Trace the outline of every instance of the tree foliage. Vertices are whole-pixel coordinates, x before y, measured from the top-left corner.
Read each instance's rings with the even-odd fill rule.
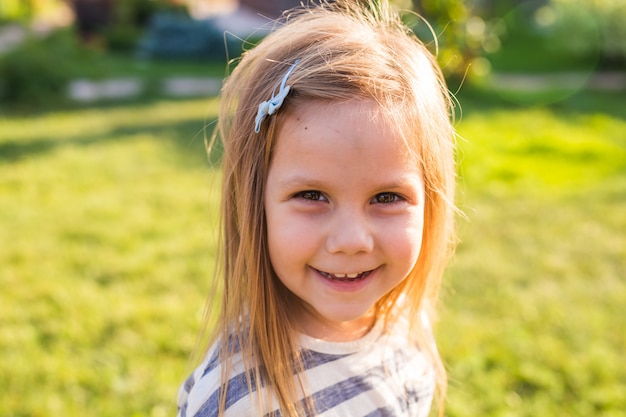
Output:
[[[412,0],[412,8],[420,18],[414,18],[413,25],[419,37],[427,43],[430,38],[436,47],[437,56],[445,74],[454,77],[461,77],[469,70],[471,66],[480,63],[480,59],[493,42],[495,34],[489,32],[487,24],[481,15],[483,11],[478,8],[474,1],[452,0]]]

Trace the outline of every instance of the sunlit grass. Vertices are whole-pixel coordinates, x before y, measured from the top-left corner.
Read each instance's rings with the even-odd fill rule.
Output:
[[[624,144],[626,137],[624,121],[604,114],[559,116],[547,108],[521,111],[492,111],[475,115],[463,121],[460,127],[460,159],[462,163],[461,178],[472,189],[479,192],[483,189],[489,193],[501,188],[507,194],[528,194],[532,196],[551,195],[574,195],[588,189],[593,191],[602,186],[606,178],[619,177],[625,165]]]
[[[188,372],[212,272],[216,233],[219,172],[205,161],[203,128],[215,117],[215,103],[208,100],[183,100],[0,118],[0,373],[0,416],[174,416],[176,389]],[[459,124],[460,170],[459,204],[469,219],[459,219],[460,247],[446,278],[438,338],[451,375],[447,414],[451,416],[625,416],[623,349],[626,344],[626,317],[622,312],[626,299],[626,121],[606,112],[511,108],[468,111]]]
[[[626,317],[621,311],[626,300],[626,128],[626,120],[603,114],[560,114],[550,109],[485,111],[467,116],[459,126],[461,171],[460,203],[469,220],[459,220],[462,241],[445,286],[444,311],[439,333],[441,347],[449,365],[451,381],[448,413],[452,416],[525,416],[548,415],[587,416],[591,415],[626,416],[626,369],[619,365],[623,360],[622,346],[626,346]]]
[[[218,181],[216,172],[208,167],[203,148],[203,127],[215,114],[209,102],[199,100],[67,113],[50,113],[39,117],[2,120],[0,127],[0,190],[2,290],[0,297],[0,391],[0,416],[92,415],[97,416],[143,415],[172,415],[176,384],[188,370],[188,354],[193,349],[214,254],[217,194],[212,191]]]

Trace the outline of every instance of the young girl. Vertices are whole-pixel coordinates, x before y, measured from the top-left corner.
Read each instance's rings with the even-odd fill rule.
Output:
[[[455,176],[449,97],[439,70],[431,54],[402,24],[385,2],[343,1],[293,12],[278,29],[245,54],[223,87],[218,131],[224,146],[219,316],[217,329],[205,359],[179,390],[179,416],[427,416],[436,386],[445,391],[445,374],[428,325],[445,264],[452,250]]]

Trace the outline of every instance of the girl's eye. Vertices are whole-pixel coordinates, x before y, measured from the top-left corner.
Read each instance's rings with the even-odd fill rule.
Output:
[[[307,191],[303,191],[296,194],[295,197],[313,201],[325,201],[325,198],[322,193],[318,191],[308,190]]]
[[[383,192],[385,193],[380,193],[375,196],[372,200],[371,202],[375,204],[390,204],[395,203],[402,200],[402,197],[401,197],[397,194],[390,192]]]

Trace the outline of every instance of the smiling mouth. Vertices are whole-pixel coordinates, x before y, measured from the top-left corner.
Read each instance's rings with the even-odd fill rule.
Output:
[[[373,270],[356,273],[336,273],[334,274],[321,271],[318,270],[319,273],[326,278],[333,281],[346,282],[354,282],[362,280],[368,276]]]

